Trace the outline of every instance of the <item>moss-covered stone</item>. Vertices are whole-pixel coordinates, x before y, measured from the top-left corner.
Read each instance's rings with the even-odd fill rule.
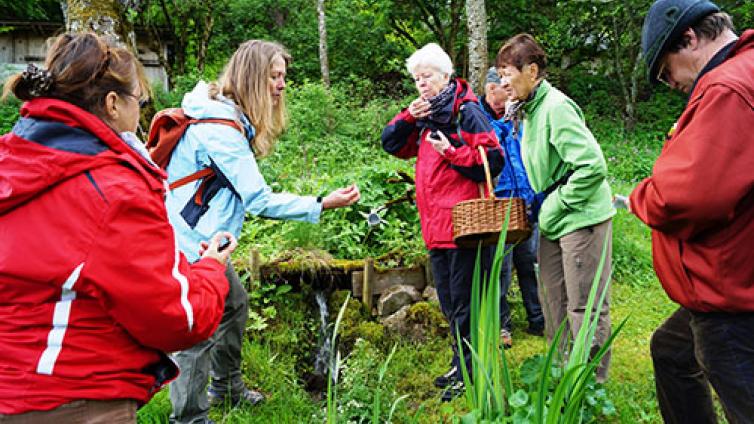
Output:
[[[350,295],[351,291],[349,290],[337,290],[331,294],[328,302],[328,306],[331,318],[334,321],[337,316],[337,314],[340,309],[348,296]],[[351,295],[351,302],[355,301]]]
[[[362,321],[354,331],[353,337],[356,339],[360,338],[369,341],[372,345],[381,346],[385,338],[385,328],[379,323],[371,321]]]
[[[422,329],[416,333],[422,333],[423,337],[433,337],[444,336],[448,334],[449,326],[445,317],[439,308],[439,305],[433,303],[422,301],[411,305],[408,312],[407,318],[408,324],[416,329]]]

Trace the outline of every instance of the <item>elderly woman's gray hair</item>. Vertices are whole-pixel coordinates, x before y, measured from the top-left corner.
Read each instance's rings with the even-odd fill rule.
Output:
[[[453,65],[451,60],[447,53],[436,43],[430,43],[416,51],[407,59],[406,64],[408,70],[412,75],[419,66],[427,66],[432,67],[449,76],[453,73]]]

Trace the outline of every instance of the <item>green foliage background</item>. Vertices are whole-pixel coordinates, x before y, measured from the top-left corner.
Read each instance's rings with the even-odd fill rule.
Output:
[[[323,249],[342,259],[392,254],[420,262],[425,254],[415,207],[403,202],[384,213],[385,224],[370,228],[361,214],[405,193],[406,185],[386,182],[400,172],[412,173],[413,162],[395,159],[382,152],[379,139],[382,128],[416,94],[404,67],[405,59],[415,48],[443,36],[454,43],[457,72],[463,77],[467,43],[464,24],[452,37],[449,9],[457,0],[327,0],[326,7],[332,88],[328,91],[320,84],[316,2],[309,0],[219,0],[212,2],[190,0],[167,3],[177,24],[194,27],[208,12],[214,19],[203,69],[198,68],[199,32],[185,34],[186,62],[172,64],[174,86],[169,92],[155,89],[154,109],[178,105],[182,97],[200,79],[214,80],[237,45],[250,38],[282,41],[294,57],[287,91],[291,121],[274,154],[259,164],[273,190],[321,196],[338,187],[358,183],[363,198],[355,207],[325,212],[319,225],[248,218],[235,259],[243,261],[254,247],[267,259],[298,247]],[[661,88],[652,90],[646,82],[644,67],[636,59],[642,20],[651,0],[513,0],[487,3],[489,59],[492,64],[497,50],[510,35],[526,30],[536,36],[548,50],[549,78],[585,110],[587,123],[601,145],[607,161],[612,192],[626,194],[651,171],[667,131],[683,108],[685,98]],[[616,342],[609,393],[618,413],[606,422],[659,422],[647,345],[650,333],[673,309],[653,274],[648,228],[621,211],[614,219],[614,287],[611,307],[614,323],[634,312],[628,327]],[[244,346],[244,376],[271,396],[258,410],[213,411],[213,417],[224,422],[315,422],[321,420],[321,408],[303,389],[300,374],[312,346],[316,323],[307,294],[282,292],[265,285],[254,289],[250,335]],[[343,408],[355,417],[364,417],[375,369],[386,354],[384,347],[400,343],[385,382],[398,394],[411,395],[397,410],[397,422],[450,422],[463,411],[463,403],[439,404],[430,379],[446,370],[450,355],[446,340],[434,337],[419,345],[401,340],[377,340],[374,322],[346,326],[371,329],[349,359]],[[58,1],[0,0],[0,15],[9,20],[63,20]],[[167,24],[158,1],[141,0],[131,16],[136,22],[163,27]],[[739,29],[754,26],[754,2],[722,0],[717,2],[732,15]],[[517,333],[511,360],[515,367],[543,349],[542,340]],[[139,422],[165,422],[170,409],[165,391],[139,412]],[[0,133],[9,132],[18,117],[19,102],[11,98],[0,104]],[[525,326],[523,306],[514,300],[514,326]],[[637,85],[635,99],[626,93],[633,77]],[[13,25],[0,24],[0,35]]]

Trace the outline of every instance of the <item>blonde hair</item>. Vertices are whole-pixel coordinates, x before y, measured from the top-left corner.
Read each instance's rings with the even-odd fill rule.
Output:
[[[261,158],[271,154],[278,136],[286,129],[288,119],[283,92],[276,105],[269,90],[273,60],[279,56],[289,65],[291,57],[280,43],[258,40],[249,40],[240,45],[227,64],[218,82],[210,85],[210,97],[215,99],[219,93],[234,101],[248,118],[255,129],[255,135],[251,143],[257,157]]]
[[[413,53],[406,61],[406,65],[409,73],[413,74],[416,68],[420,66],[429,66],[435,68],[440,72],[449,76],[453,74],[453,65],[451,60],[447,53],[436,43],[429,43]]]

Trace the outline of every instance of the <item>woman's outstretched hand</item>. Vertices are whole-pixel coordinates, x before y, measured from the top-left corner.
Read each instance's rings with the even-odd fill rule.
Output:
[[[329,194],[323,199],[322,204],[323,209],[333,209],[352,205],[360,199],[360,193],[356,183],[348,187],[337,189]]]

